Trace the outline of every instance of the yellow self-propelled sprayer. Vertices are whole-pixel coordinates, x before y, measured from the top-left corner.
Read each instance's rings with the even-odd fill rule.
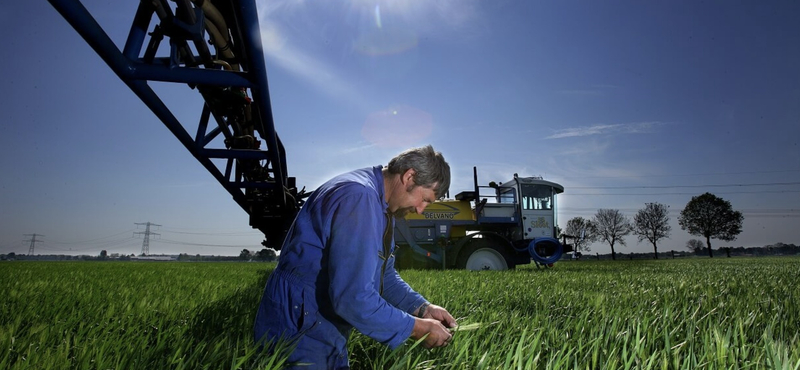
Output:
[[[400,268],[459,268],[473,270],[502,270],[514,268],[518,265],[534,262],[539,266],[551,266],[566,252],[572,251],[572,246],[560,243],[557,237],[557,195],[565,191],[561,185],[535,177],[520,177],[515,174],[512,180],[498,184],[493,182],[486,186],[478,186],[477,169],[474,167],[474,190],[459,192],[454,199],[438,201],[428,206],[422,214],[410,214],[396,223],[395,235],[398,248],[396,265]]]

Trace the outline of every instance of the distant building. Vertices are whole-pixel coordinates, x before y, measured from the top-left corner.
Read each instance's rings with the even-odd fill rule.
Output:
[[[132,261],[175,261],[178,259],[174,256],[133,256],[129,258]]]

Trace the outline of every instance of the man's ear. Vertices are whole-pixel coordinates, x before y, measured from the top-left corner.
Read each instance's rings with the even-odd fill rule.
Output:
[[[401,183],[404,185],[412,184],[412,181],[414,181],[414,176],[416,172],[413,168],[409,168],[401,177]]]

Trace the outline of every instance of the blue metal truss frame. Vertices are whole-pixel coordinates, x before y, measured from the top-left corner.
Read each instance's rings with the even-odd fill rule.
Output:
[[[205,39],[203,12],[187,0],[179,0],[174,16],[166,0],[160,0],[160,8],[151,1],[140,2],[124,47],[120,50],[79,0],[48,0],[54,7],[119,77],[163,123],[183,145],[213,176],[232,196],[235,201],[250,215],[250,225],[264,232],[269,246],[278,249],[283,236],[307,193],[296,190],[295,179],[287,176],[285,151],[274,127],[266,70],[255,0],[230,0],[227,14],[230,31],[239,53],[236,63],[242,66],[240,71],[229,70],[207,63],[210,54]],[[253,129],[266,144],[267,150],[231,147],[221,148],[208,147],[221,134],[228,140],[233,140],[235,133],[226,117],[225,108],[214,102],[206,91],[217,91],[223,88],[250,92],[249,108],[252,113]],[[185,83],[202,94],[205,101],[195,135],[191,134],[147,82],[161,82]],[[165,35],[170,39],[170,57],[156,57],[156,51]],[[242,163],[257,163],[262,176],[255,179],[247,175],[248,167]],[[224,173],[211,159],[225,160]],[[153,19],[159,20],[152,32],[148,30]],[[211,117],[217,122],[211,124]]]

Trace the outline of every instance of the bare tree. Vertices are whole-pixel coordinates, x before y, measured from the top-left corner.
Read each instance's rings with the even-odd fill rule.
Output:
[[[708,247],[709,257],[713,257],[710,239],[712,238],[727,241],[733,241],[742,230],[743,216],[741,212],[732,210],[731,203],[708,192],[701,195],[693,197],[682,211],[678,220],[680,225],[683,230],[687,230],[691,235],[704,236]]]
[[[598,236],[596,227],[591,220],[585,219],[581,217],[574,217],[567,222],[566,231],[567,235],[573,238],[573,244],[575,252],[589,252],[590,250],[589,245],[597,240]]]
[[[638,237],[639,242],[646,239],[651,242],[654,248],[655,259],[658,259],[657,241],[668,237],[671,230],[669,223],[668,206],[660,203],[646,203],[646,207],[638,211],[634,218],[633,231]]]
[[[616,258],[614,245],[618,242],[625,247],[626,243],[624,237],[632,232],[632,226],[630,220],[617,209],[599,209],[595,215],[592,221],[597,228],[598,238],[606,242],[610,245],[612,253],[612,260]]]

